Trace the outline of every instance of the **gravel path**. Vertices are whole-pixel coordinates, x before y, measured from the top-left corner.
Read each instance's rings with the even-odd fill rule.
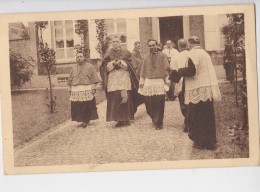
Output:
[[[106,104],[106,100],[98,105],[99,120],[92,121],[86,129],[82,128],[77,128],[77,123],[69,121],[63,125],[33,142],[28,144],[22,148],[15,149],[15,166],[41,166],[62,165],[111,163],[132,162],[141,162],[164,161],[181,160],[190,159],[192,148],[192,143],[188,138],[187,134],[182,132],[183,117],[181,114],[178,101],[167,101],[165,107],[164,128],[161,130],[155,130],[152,126],[151,120],[147,114],[144,105],[140,106],[134,120],[129,127],[115,128],[115,123],[105,123]]]

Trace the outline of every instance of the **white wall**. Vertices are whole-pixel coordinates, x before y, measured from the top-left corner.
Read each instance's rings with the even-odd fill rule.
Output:
[[[205,43],[205,48],[207,51],[220,50],[224,48],[224,37],[221,31],[222,26],[223,26],[228,23],[228,19],[227,19],[226,15],[205,15],[204,18],[204,25]]]

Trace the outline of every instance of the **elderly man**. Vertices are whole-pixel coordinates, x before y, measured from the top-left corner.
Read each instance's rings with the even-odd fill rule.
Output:
[[[121,48],[120,43],[119,37],[115,36],[112,39],[112,48],[109,49],[103,59],[100,69],[101,76],[103,81],[103,88],[105,89],[107,98],[107,112],[106,121],[117,121],[116,127],[120,127],[125,126],[130,124],[130,120],[133,120],[137,105],[134,101],[134,96],[137,95],[138,81],[136,74],[131,62],[131,54],[128,50]]]
[[[189,138],[194,141],[195,146],[196,146],[208,149],[214,149],[216,142],[216,132],[215,117],[214,110],[213,101],[217,101],[221,100],[221,96],[216,75],[211,59],[210,55],[204,50],[200,46],[200,41],[197,36],[193,36],[188,39],[188,47],[190,51],[188,63],[187,67],[179,68],[178,71],[178,75],[185,78],[185,104],[188,105],[188,118]]]
[[[183,77],[181,77],[177,78],[177,81],[175,81],[176,77],[176,71],[170,75],[170,80],[176,83],[175,85],[175,89],[176,95],[178,92],[178,97],[181,111],[184,117],[184,132],[188,132],[188,123],[187,110],[187,106],[184,102],[185,87],[185,83]],[[179,52],[180,52],[178,56],[178,60],[174,66],[170,66],[172,70],[188,67],[189,56],[189,52],[187,49],[187,42],[185,39],[181,39],[177,41]]]
[[[139,70],[140,79],[138,92],[144,96],[145,105],[148,114],[151,118],[155,129],[162,129],[163,125],[164,114],[165,100],[165,92],[168,87],[167,85],[169,80],[168,79],[169,63],[167,57],[164,53],[158,51],[157,41],[153,39],[149,39],[147,43],[150,49],[150,53],[146,54],[143,59]]]
[[[174,47],[173,49],[173,42],[171,40],[167,40],[166,43],[166,47],[162,52],[166,54],[172,69],[176,69],[176,64],[179,53]],[[175,100],[176,96],[175,91],[175,84],[173,81],[170,86],[170,90],[168,91],[166,97],[167,95],[167,100]]]
[[[133,66],[135,70],[136,72],[141,63],[142,57],[142,55],[140,51],[141,47],[141,45],[139,41],[136,41],[134,44],[134,50],[132,52],[132,60]]]
[[[68,83],[70,93],[71,109],[71,115],[72,121],[83,122],[78,127],[86,128],[90,120],[98,119],[98,117],[95,98],[94,94],[96,90],[97,85],[100,81],[94,68],[92,64],[85,61],[84,56],[82,52],[78,52],[76,55],[76,59],[78,64],[72,68],[69,76]]]

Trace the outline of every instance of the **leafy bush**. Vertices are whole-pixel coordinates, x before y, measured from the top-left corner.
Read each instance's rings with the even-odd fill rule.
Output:
[[[33,58],[31,57],[30,57],[27,59],[26,59],[19,54],[14,52],[10,51],[10,68],[11,84],[11,88],[14,89],[20,88],[22,85],[30,80],[33,74],[33,67],[35,66],[34,62],[35,62]]]
[[[89,51],[88,42],[88,21],[86,20],[77,20],[75,26],[75,33],[78,34],[81,39],[81,44],[79,44],[75,45],[76,53],[81,52],[83,53],[85,59],[87,60],[89,57],[90,49]]]
[[[107,36],[105,24],[105,20],[103,19],[97,19],[95,20],[96,26],[96,30],[97,36],[96,36],[98,41],[98,45],[95,47],[99,54],[100,54],[101,58],[103,58],[106,53],[107,50],[109,46],[110,40],[111,39]]]

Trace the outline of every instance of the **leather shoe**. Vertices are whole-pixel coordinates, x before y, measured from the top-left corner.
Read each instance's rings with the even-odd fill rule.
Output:
[[[116,123],[115,127],[120,127],[124,126],[125,122],[124,124],[124,121],[119,121],[121,122]]]

